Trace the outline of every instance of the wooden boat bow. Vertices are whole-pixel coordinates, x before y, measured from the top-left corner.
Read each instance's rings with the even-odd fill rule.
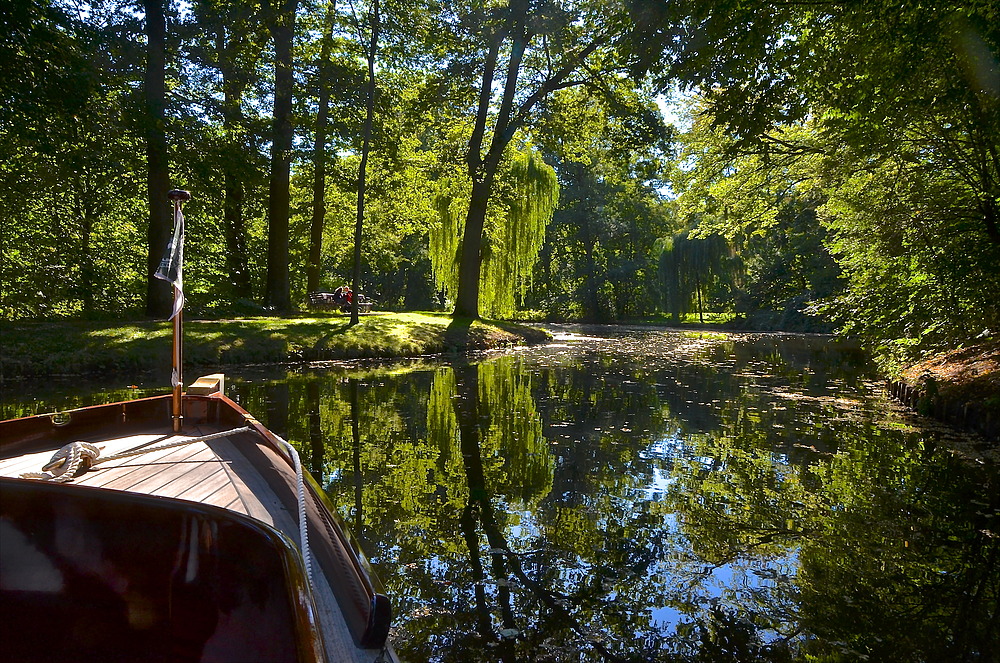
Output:
[[[163,545],[176,553],[186,532],[234,531],[260,549],[270,549],[271,567],[281,569],[295,645],[273,660],[373,661],[377,655],[391,661],[396,657],[387,643],[392,613],[389,600],[355,540],[318,484],[303,470],[301,486],[296,476],[294,449],[218,390],[200,394],[184,394],[184,433],[173,434],[171,395],[78,409],[58,417],[44,415],[0,422],[0,519],[16,539],[59,541],[67,520],[43,515],[77,511],[93,532],[109,532],[100,550],[141,545],[128,533],[148,530],[146,519],[165,519],[179,539]],[[27,628],[20,607],[45,597],[41,604],[70,604],[77,600],[66,595],[61,603],[49,594],[20,586],[11,578],[26,571],[10,568],[9,559],[31,566],[48,553],[8,558],[6,543],[0,589],[3,594],[3,632],[17,638],[17,624]],[[81,441],[100,450],[88,469],[64,483],[17,478],[24,473],[71,463],[69,459],[51,459],[54,451]],[[161,565],[167,562],[144,550],[131,571],[143,577],[161,574],[161,583],[148,591],[150,606],[176,605],[178,585]],[[206,549],[201,557],[237,576],[245,570],[250,593],[260,581],[246,563],[237,558],[243,544],[228,549],[229,540],[218,539],[220,549]],[[299,546],[299,512],[305,516],[309,555],[316,570],[309,581]],[[174,632],[185,618],[173,609],[158,621],[159,632]],[[220,591],[211,578],[204,578],[207,606]],[[156,641],[153,630],[128,627],[124,633],[133,640],[144,633]],[[94,573],[110,587],[117,581],[103,577],[101,567]],[[53,559],[66,560],[66,551],[52,550]],[[213,641],[210,633],[202,644],[203,654]],[[129,513],[109,520],[106,513]]]

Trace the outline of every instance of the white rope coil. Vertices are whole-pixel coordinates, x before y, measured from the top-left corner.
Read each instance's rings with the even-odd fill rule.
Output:
[[[43,467],[41,472],[22,473],[19,477],[47,480],[61,483],[72,481],[75,477],[77,472],[82,465],[89,467],[93,466],[100,453],[100,449],[91,443],[78,441],[64,446],[58,450]]]
[[[43,467],[41,472],[29,472],[20,474],[20,478],[45,480],[59,482],[73,481],[81,465],[88,469],[97,465],[119,459],[211,440],[250,431],[250,426],[191,438],[184,438],[152,446],[141,446],[100,458],[101,449],[93,444],[85,441],[77,441],[66,445],[59,449]]]

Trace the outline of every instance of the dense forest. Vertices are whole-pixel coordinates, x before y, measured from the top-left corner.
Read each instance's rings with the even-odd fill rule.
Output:
[[[3,201],[0,319],[164,317],[170,309],[168,285],[151,277],[172,229],[168,189],[188,188],[185,288],[189,312],[206,316],[285,314],[305,306],[307,293],[353,282],[386,309],[445,309],[460,315],[613,321],[655,315],[725,314],[792,328],[803,315],[822,317],[890,359],[995,335],[1000,320],[1000,8],[993,0],[764,2],[760,0],[494,0],[285,0],[235,1],[20,0],[0,8],[0,185]]]

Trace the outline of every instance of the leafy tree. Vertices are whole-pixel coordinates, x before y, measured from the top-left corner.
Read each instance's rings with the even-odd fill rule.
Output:
[[[408,291],[419,291],[423,309],[432,307],[425,241],[429,215],[434,213],[425,197],[434,198],[424,173],[435,157],[419,139],[420,116],[412,107],[414,84],[423,78],[425,65],[414,52],[428,15],[414,7],[380,3],[376,78],[367,75],[371,49],[371,5],[345,7],[337,16],[330,71],[330,126],[327,179],[322,247],[310,238],[308,247],[295,237],[295,229],[305,224],[293,216],[292,260],[301,252],[316,269],[319,282],[333,286],[353,282],[357,265],[357,291],[377,297],[380,308],[399,308]],[[293,210],[301,209],[304,199],[301,185],[310,167],[305,163],[293,180]],[[365,160],[364,205],[360,235],[348,231],[358,231],[360,161]],[[313,288],[293,274],[292,288],[298,298]],[[371,107],[367,155],[365,150],[366,116]],[[303,117],[316,112],[311,104],[300,105]],[[352,248],[364,245],[364,250],[355,261]],[[313,204],[313,221],[306,226],[315,229],[316,208]],[[313,162],[312,173],[318,172],[319,165]],[[317,200],[314,178],[312,200]],[[355,14],[364,10],[369,18]]]
[[[489,7],[454,5],[452,14],[442,14],[442,26],[457,27],[449,70],[476,72],[475,113],[464,156],[470,187],[459,262],[456,315],[479,317],[481,266],[484,259],[483,241],[488,209],[495,181],[510,144],[531,119],[539,103],[555,91],[582,83],[602,57],[605,73],[609,68],[609,50],[614,22],[606,4],[569,6],[556,2],[530,2],[526,0],[514,0],[502,5]]]
[[[132,208],[145,205],[141,192],[141,135],[134,130],[141,105],[133,90],[141,90],[142,52],[129,40],[142,26],[95,2],[87,23],[77,14],[49,2],[28,2],[4,7],[0,12],[8,37],[0,48],[0,155],[0,185],[4,190],[4,215],[7,220],[0,229],[0,314],[7,318],[61,315],[98,315],[103,311],[137,310],[141,305],[146,284],[144,244],[136,239],[144,230]]]
[[[729,263],[729,287],[720,306],[744,314],[804,307],[806,302],[822,301],[840,292],[839,272],[830,249],[823,242],[828,237],[817,213],[827,196],[817,176],[821,168],[824,143],[811,126],[789,126],[774,130],[767,150],[745,150],[738,156],[733,157],[735,139],[712,125],[700,99],[690,102],[691,128],[680,136],[681,150],[671,172],[671,187],[679,194],[674,203],[678,216],[692,222],[694,236],[723,235],[738,258]]]
[[[705,237],[692,237],[688,230],[666,239],[661,245],[658,268],[666,306],[675,322],[681,322],[681,316],[690,312],[692,305],[696,305],[700,321],[704,323],[704,311],[706,302],[714,289],[732,278],[734,270],[730,247],[721,235],[709,235]]]
[[[996,302],[974,286],[946,296],[943,284],[956,278],[935,255],[962,265],[962,284],[996,283],[1000,269],[996,228],[998,172],[998,102],[995,56],[1000,47],[995,3],[939,3],[931,9],[915,4],[819,2],[806,6],[744,3],[637,5],[637,35],[665,59],[655,64],[664,84],[678,80],[704,93],[706,118],[731,136],[728,155],[758,156],[761,177],[786,172],[791,160],[806,165],[805,171],[828,204],[816,209],[850,283],[848,294],[830,309],[851,329],[888,353],[903,357],[907,348],[932,349],[996,329]],[[876,184],[894,215],[869,215],[857,206],[860,182]],[[888,240],[902,228],[911,262],[895,256]],[[978,331],[957,323],[957,310],[981,311]],[[885,297],[865,297],[875,283],[886,285]],[[900,325],[884,326],[886,307],[899,318]],[[862,246],[871,235],[886,239]],[[929,292],[919,284],[938,283]]]
[[[830,231],[830,243],[848,280],[849,285],[830,307],[830,314],[841,322],[843,331],[861,336],[886,360],[905,361],[922,351],[947,348],[956,343],[995,333],[1000,318],[995,295],[996,286],[1000,281],[1000,253],[987,242],[974,242],[978,232],[968,228],[969,219],[942,221],[951,211],[941,212],[941,205],[951,206],[956,194],[955,182],[945,175],[917,174],[898,167],[894,160],[872,165],[831,189],[829,200],[819,211]]]
[[[596,88],[582,87],[560,90],[547,101],[535,130],[545,151],[553,156],[563,194],[548,230],[543,259],[538,263],[530,301],[551,315],[609,321],[624,315],[643,315],[657,306],[652,288],[655,257],[651,249],[657,237],[674,228],[659,188],[669,132],[649,91],[630,83],[612,82]]]

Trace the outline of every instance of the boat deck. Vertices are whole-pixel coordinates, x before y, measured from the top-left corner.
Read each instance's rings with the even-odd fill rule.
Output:
[[[297,529],[292,516],[276,502],[268,509],[256,496],[261,494],[260,477],[248,463],[239,463],[243,457],[227,437],[145,453],[99,464],[71,482],[75,485],[120,490],[188,500],[229,509],[261,520],[293,537]],[[223,431],[217,426],[189,427],[182,436],[166,432],[162,435],[144,434],[94,442],[104,457],[128,450],[155,446]],[[23,473],[40,471],[55,451],[46,451],[0,460],[0,476],[16,477]],[[264,494],[270,491],[264,484]]]
[[[101,449],[97,465],[73,480],[71,484],[187,500],[228,509],[262,521],[280,531],[297,544],[299,539],[297,515],[285,508],[265,479],[241,451],[239,445],[249,443],[245,433],[163,449],[155,447],[189,438],[195,438],[229,430],[216,424],[186,426],[183,434],[174,435],[167,427],[163,431],[102,440],[87,440]],[[355,645],[332,589],[322,573],[313,573],[314,595],[324,632],[329,661],[352,661],[371,663],[377,660],[394,660],[394,655],[379,649],[362,649]],[[56,448],[0,460],[0,476],[19,477],[22,473],[40,472],[56,450]],[[151,451],[101,463],[99,459],[129,450],[146,449]]]

